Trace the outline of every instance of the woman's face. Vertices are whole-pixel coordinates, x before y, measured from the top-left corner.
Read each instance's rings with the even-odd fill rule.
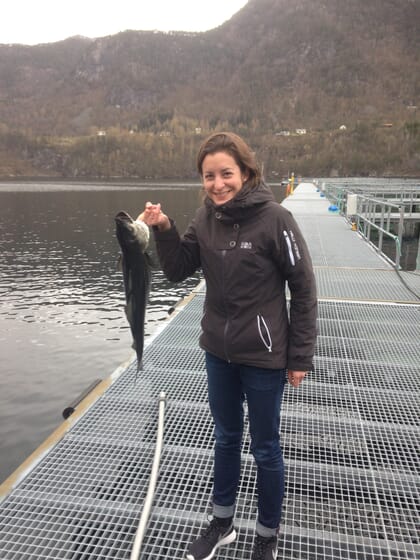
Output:
[[[248,176],[242,173],[234,158],[225,152],[217,152],[215,153],[206,155],[202,164],[202,171],[203,185],[207,195],[217,206],[225,203],[232,199],[241,189]]]

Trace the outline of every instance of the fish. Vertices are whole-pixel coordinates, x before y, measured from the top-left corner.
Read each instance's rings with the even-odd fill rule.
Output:
[[[121,249],[120,262],[123,275],[125,296],[126,301],[125,312],[130,328],[133,340],[132,346],[136,353],[137,362],[136,380],[139,371],[143,366],[144,336],[146,309],[150,293],[152,264],[150,256],[147,251],[150,237],[149,227],[142,220],[134,220],[127,212],[121,211],[115,216],[116,236]]]

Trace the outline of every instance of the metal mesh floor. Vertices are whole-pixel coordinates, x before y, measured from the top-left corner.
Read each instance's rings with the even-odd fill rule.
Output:
[[[359,300],[378,301],[378,294],[382,302],[419,302],[414,293],[420,294],[420,276],[404,275],[405,285],[393,269],[386,270],[380,269],[337,267],[314,267],[316,277],[318,297],[323,298],[350,300]]]
[[[287,488],[280,542],[280,558],[371,559],[413,559],[420,556],[419,530],[420,482],[419,467],[419,372],[420,354],[418,332],[420,307],[411,305],[368,305],[332,301],[320,303],[319,335],[314,372],[299,390],[286,389],[281,429],[286,466]],[[167,391],[168,403],[165,425],[165,442],[154,505],[141,558],[183,558],[186,545],[198,532],[209,510],[212,481],[212,422],[208,411],[203,356],[197,345],[203,295],[197,295],[146,348],[145,368],[136,384],[133,363],[49,454],[2,503],[0,509],[0,558],[128,558],[144,499],[153,457],[157,418],[157,399],[161,390]],[[239,537],[236,543],[219,551],[218,559],[246,559],[252,544],[256,510],[255,471],[247,434],[243,447],[243,465],[237,517]]]
[[[286,465],[286,492],[280,538],[279,558],[290,560],[412,560],[420,558],[420,370],[420,304],[411,304],[356,301],[373,295],[388,300],[388,283],[377,283],[374,275],[364,280],[375,283],[376,289],[361,293],[362,284],[351,291],[347,276],[340,282],[340,270],[332,273],[317,269],[322,297],[319,306],[319,333],[313,371],[300,389],[286,388],[282,413],[281,436]],[[208,518],[212,485],[213,428],[208,408],[203,352],[197,348],[204,293],[198,292],[145,348],[144,369],[136,382],[134,361],[58,443],[0,504],[0,559],[128,559],[147,490],[157,428],[159,394],[163,389],[168,396],[163,453],[153,507],[141,554],[142,560],[184,558],[186,548]],[[240,560],[250,557],[256,517],[256,490],[255,469],[246,429],[242,453],[242,471],[237,512],[238,539],[232,545],[219,549],[217,560]],[[346,293],[352,301],[332,297]]]

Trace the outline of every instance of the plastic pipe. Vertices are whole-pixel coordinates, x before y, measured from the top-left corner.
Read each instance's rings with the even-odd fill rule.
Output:
[[[79,396],[62,411],[62,415],[64,419],[68,419],[74,412],[76,408],[88,395],[102,380],[97,378],[93,383],[88,386]]]

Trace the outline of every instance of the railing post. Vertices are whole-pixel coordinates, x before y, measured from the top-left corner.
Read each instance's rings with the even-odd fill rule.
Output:
[[[400,215],[398,229],[398,245],[396,253],[396,262],[395,260],[396,268],[399,269],[400,267],[400,261],[402,246],[402,242],[404,227],[404,205],[402,204],[399,208],[399,213]]]
[[[419,232],[418,247],[416,263],[416,270],[419,270],[420,272],[420,234]]]
[[[370,201],[368,201],[367,212],[368,218],[367,237],[368,241],[370,241],[371,231],[371,223],[373,222],[374,218],[374,209],[372,209],[372,206],[374,204]]]
[[[381,211],[380,225],[381,229],[379,231],[378,248],[380,252],[382,252],[383,238],[384,218],[385,210],[385,206],[383,205],[382,204]]]

